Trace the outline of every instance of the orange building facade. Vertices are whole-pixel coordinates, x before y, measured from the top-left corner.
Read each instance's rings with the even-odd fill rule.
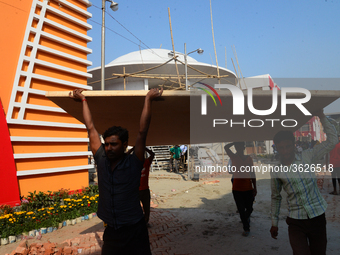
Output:
[[[87,79],[92,75],[87,73],[87,69],[92,63],[87,60],[87,55],[93,51],[86,46],[92,39],[87,35],[87,31],[93,27],[86,22],[92,16],[86,9],[92,4],[87,0],[5,0],[0,2],[2,25],[0,29],[2,37],[0,43],[1,55],[1,76],[0,95],[6,119],[13,151],[16,174],[20,195],[22,196],[34,191],[56,191],[62,188],[73,190],[88,186],[88,170],[94,166],[88,163],[89,154],[87,133],[84,125],[69,115],[45,97],[46,91],[70,91],[76,88],[91,90],[92,86],[87,86]],[[3,166],[0,173],[8,170]]]

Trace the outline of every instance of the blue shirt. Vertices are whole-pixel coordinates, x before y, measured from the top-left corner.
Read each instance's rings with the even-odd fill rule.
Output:
[[[117,229],[123,226],[132,225],[138,222],[144,217],[139,198],[139,188],[141,175],[141,171],[143,167],[143,163],[138,158],[135,154],[125,155],[123,159],[116,165],[112,172],[110,162],[106,156],[104,145],[102,145],[95,154],[94,158],[96,162],[98,175],[99,197],[97,216],[111,227]]]

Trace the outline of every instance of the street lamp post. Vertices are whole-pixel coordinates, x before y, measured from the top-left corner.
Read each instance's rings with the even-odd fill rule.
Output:
[[[102,0],[102,26],[101,45],[101,90],[105,90],[105,5],[106,1],[111,2],[110,8],[114,11],[117,11],[118,9],[118,3],[117,3],[112,0]]]
[[[187,52],[186,47],[186,43],[184,43],[184,50],[185,68],[185,81],[186,91],[190,90],[189,89],[188,84],[187,65],[187,56],[192,53],[195,52],[199,53],[197,54],[202,54],[204,51],[200,48],[195,50],[188,53]],[[193,156],[190,155],[190,152],[191,146],[192,145],[188,144],[187,149],[187,166],[188,178],[189,180],[192,179],[192,168],[191,170],[193,163]]]
[[[188,85],[187,69],[187,56],[192,53],[197,52],[199,54],[203,54],[204,50],[203,50],[200,48],[197,49],[188,53],[186,53],[186,43],[184,43],[184,47],[185,53],[184,52],[185,64],[185,82],[186,90],[189,90]]]

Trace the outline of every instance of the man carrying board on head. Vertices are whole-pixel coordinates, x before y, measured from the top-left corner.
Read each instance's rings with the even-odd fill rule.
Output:
[[[83,89],[77,89],[70,93],[70,97],[82,103],[84,120],[89,136],[91,150],[94,156],[97,165],[99,193],[98,217],[105,222],[106,227],[103,238],[104,243],[102,249],[102,255],[122,254],[151,255],[148,232],[145,221],[139,198],[139,188],[141,175],[141,171],[143,167],[146,139],[151,119],[151,105],[153,101],[161,96],[163,92],[163,87],[160,91],[157,89],[151,89],[146,96],[140,120],[139,131],[135,144],[135,153],[128,155],[125,153],[128,143],[128,131],[120,126],[113,126],[104,132],[103,138],[106,143],[102,144],[98,133],[93,123],[91,113],[85,97],[82,93]]]

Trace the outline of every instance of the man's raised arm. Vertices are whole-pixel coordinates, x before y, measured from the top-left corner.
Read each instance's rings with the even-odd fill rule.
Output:
[[[82,103],[83,111],[83,116],[89,137],[91,150],[94,156],[101,145],[101,143],[99,135],[97,131],[94,126],[90,110],[87,103],[85,96],[82,93],[83,89],[77,89],[72,92],[70,92],[70,97]]]
[[[145,98],[145,101],[140,120],[140,126],[135,145],[135,153],[137,157],[138,157],[140,161],[144,161],[144,156],[146,141],[147,134],[149,127],[151,119],[151,105],[153,100],[161,96],[163,92],[163,88],[159,91],[158,87],[150,90],[147,94]]]
[[[318,159],[320,159],[326,154],[332,150],[338,142],[338,140],[337,123],[333,120],[326,117],[323,112],[323,108],[312,115],[314,116],[318,116],[320,120],[323,128],[323,130],[326,135],[326,140],[319,144],[314,146],[312,150],[303,151],[305,156],[310,158],[310,160],[314,161]]]
[[[234,154],[230,149],[231,147],[235,145],[235,144],[233,141],[232,143],[226,144],[224,147],[225,150],[228,156],[230,157],[230,155],[234,155]]]
[[[145,148],[146,152],[148,152],[150,156],[149,157],[150,164],[153,160],[155,155],[155,153],[153,151],[147,148]]]

